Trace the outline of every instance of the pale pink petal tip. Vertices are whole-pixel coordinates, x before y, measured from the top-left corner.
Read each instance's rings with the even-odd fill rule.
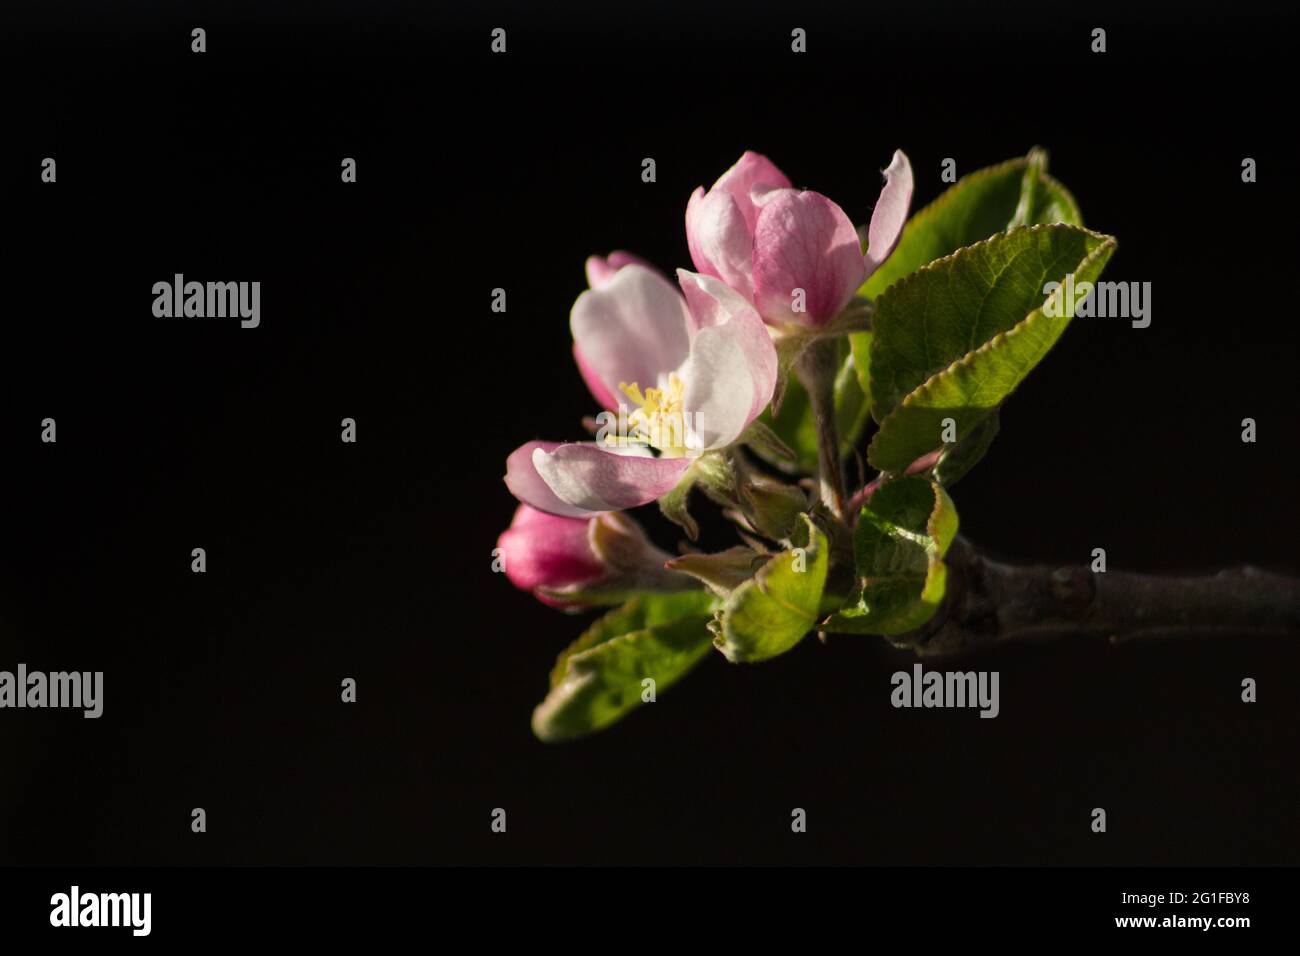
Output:
[[[867,275],[874,273],[893,251],[900,238],[907,219],[913,192],[914,182],[913,173],[907,156],[900,150],[895,151],[891,165],[884,171],[885,183],[873,212],[868,229],[868,248],[864,258]]]

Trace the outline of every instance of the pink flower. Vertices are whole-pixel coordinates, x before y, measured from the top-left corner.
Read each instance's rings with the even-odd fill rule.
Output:
[[[595,284],[577,299],[570,315],[576,361],[595,399],[608,410],[619,409],[617,434],[589,443],[527,442],[508,457],[505,483],[520,501],[553,515],[582,516],[627,509],[656,500],[674,488],[697,455],[731,445],[770,402],[777,377],[777,356],[770,335],[751,304],[718,279],[679,270],[680,293],[663,275],[633,260],[615,268],[612,260],[587,266]],[[606,412],[607,430],[615,416]]]
[[[869,248],[864,257],[853,224],[839,206],[819,193],[794,189],[786,176],[765,157],[749,151],[707,191],[700,187],[691,197],[686,214],[687,238],[692,259],[699,272],[720,279],[754,303],[764,320],[775,325],[823,325],[840,313],[861,285],[894,250],[906,220],[914,183],[908,157],[896,150],[868,228]]]
[[[618,603],[632,593],[677,591],[695,586],[689,577],[664,568],[671,556],[654,547],[638,524],[625,514],[613,513],[584,518],[554,516],[521,503],[508,529],[498,538],[499,557],[508,580],[549,606],[565,609],[577,608],[595,603]]]
[[[500,535],[497,543],[506,576],[519,589],[531,592],[541,601],[555,607],[567,606],[566,602],[547,596],[541,589],[559,589],[593,582],[604,576],[606,569],[591,547],[588,530],[591,519],[566,518],[548,514],[520,504],[508,529]]]
[[[634,254],[616,250],[606,258],[593,255],[586,260],[585,269],[590,289],[598,289],[607,284],[622,267],[634,264],[657,272],[649,263]],[[591,365],[585,360],[575,336],[573,352],[575,362],[584,381],[602,408],[615,411],[621,402],[617,395],[600,381]]]
[[[603,286],[611,279],[617,271],[627,265],[634,264],[654,269],[649,263],[634,254],[619,250],[615,250],[608,257],[590,256],[585,263],[585,269],[589,287],[593,289]]]

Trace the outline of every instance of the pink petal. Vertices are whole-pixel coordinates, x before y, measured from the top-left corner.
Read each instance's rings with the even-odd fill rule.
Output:
[[[868,227],[868,249],[865,256],[866,274],[870,275],[885,261],[895,248],[901,236],[908,214],[914,186],[913,175],[909,160],[901,150],[896,150],[890,165],[884,172],[886,182],[881,192]]]
[[[636,263],[623,265],[605,284],[580,294],[571,311],[571,326],[579,368],[597,400],[606,408],[617,408],[620,383],[636,383],[643,388],[660,386],[661,380],[681,364],[689,352],[689,313],[683,296],[663,275]],[[613,397],[614,405],[604,404]]]
[[[513,584],[523,590],[532,591],[538,587],[561,588],[594,580],[604,574],[605,567],[593,551],[589,542],[589,519],[562,517],[540,511],[521,503],[509,528],[500,535],[497,543],[502,552],[505,574]]]
[[[786,175],[766,157],[747,150],[732,168],[723,174],[714,185],[713,190],[729,193],[733,197],[751,235],[755,230],[759,211],[751,197],[754,190],[764,191],[779,188],[791,188],[792,184]]]
[[[689,201],[686,216],[687,243],[692,260],[698,272],[720,279],[749,298],[753,292],[752,272],[753,234],[735,198],[727,191],[716,190],[706,194],[698,188]]]
[[[761,207],[756,229],[753,263],[755,301],[764,319],[779,324],[821,325],[838,314],[861,285],[865,272],[859,241],[851,222],[838,205],[817,192],[777,189],[760,196]],[[795,289],[804,289],[804,312],[795,312],[792,307]]]
[[[633,254],[621,250],[612,252],[607,258],[592,256],[586,260],[585,270],[590,289],[598,288],[607,283],[619,269],[626,265],[635,264],[654,269],[648,262]]]
[[[679,371],[685,387],[684,404],[690,416],[690,424],[703,449],[719,448],[733,443],[770,402],[778,375],[778,362],[775,347],[766,326],[753,307],[719,280],[679,270],[679,280],[701,328],[692,340],[691,355]]]
[[[617,451],[589,443],[562,444],[552,450],[537,447],[532,454],[532,466],[554,500],[559,500],[566,510],[560,511],[531,500],[525,501],[548,512],[577,516],[629,509],[655,501],[674,488],[692,462],[689,458],[657,458]]]
[[[570,516],[579,516],[587,513],[582,509],[576,508],[559,498],[536,471],[533,462],[533,451],[548,452],[559,447],[561,443],[553,442],[534,441],[523,444],[507,457],[507,471],[504,480],[511,493],[520,501],[542,511],[555,515]]]

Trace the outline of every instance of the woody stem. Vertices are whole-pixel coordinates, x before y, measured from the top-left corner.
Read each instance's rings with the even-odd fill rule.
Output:
[[[1182,577],[1093,570],[1082,566],[1067,567],[1007,565],[988,558],[958,536],[945,559],[950,574],[944,604],[926,626],[895,639],[896,644],[914,649],[919,656],[945,656],[977,650],[1011,641],[1047,639],[1095,634],[1118,642],[1136,639],[1194,635],[1300,635],[1300,580],[1247,567],[1224,571],[1212,576]]]

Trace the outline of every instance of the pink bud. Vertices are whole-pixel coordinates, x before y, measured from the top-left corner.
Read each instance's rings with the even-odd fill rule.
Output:
[[[589,539],[589,524],[596,519],[563,517],[546,513],[526,505],[519,505],[509,528],[497,539],[506,575],[515,586],[532,593],[542,602],[554,607],[567,607],[570,603],[546,596],[541,589],[559,589],[592,582],[605,575],[607,569],[592,549]]]

